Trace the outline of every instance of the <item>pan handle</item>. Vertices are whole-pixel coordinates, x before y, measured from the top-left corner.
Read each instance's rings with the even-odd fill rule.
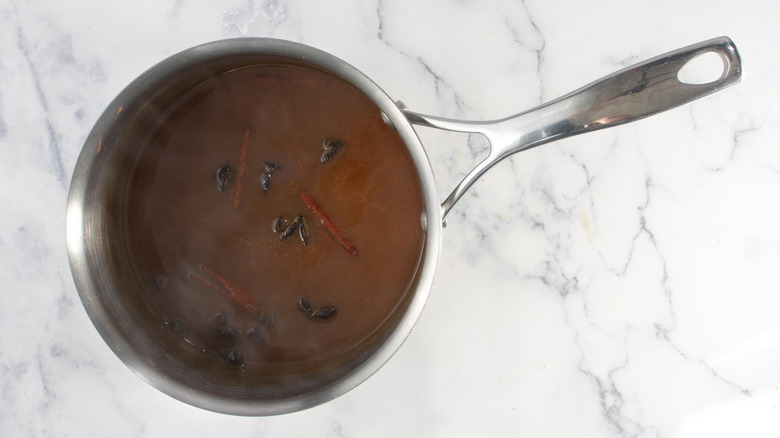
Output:
[[[457,186],[441,205],[443,220],[455,204],[486,171],[503,159],[515,153],[566,137],[628,123],[693,101],[739,82],[742,72],[740,57],[734,44],[728,37],[719,37],[670,52],[618,71],[557,99],[530,110],[503,119],[491,121],[461,121],[419,114],[409,111],[399,103],[407,118],[412,124],[454,131],[484,134],[490,144],[490,152],[487,158],[476,166]],[[693,84],[680,81],[678,74],[683,67],[696,58],[707,53],[717,53],[723,62],[722,72],[718,78],[710,82]]]

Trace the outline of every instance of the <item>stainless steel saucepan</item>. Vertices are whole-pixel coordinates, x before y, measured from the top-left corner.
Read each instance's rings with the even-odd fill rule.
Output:
[[[238,415],[271,415],[297,411],[326,402],[352,389],[380,368],[399,348],[420,315],[431,288],[439,257],[443,220],[469,187],[494,164],[515,153],[558,139],[627,123],[689,102],[739,82],[741,75],[740,58],[731,39],[721,37],[670,52],[617,72],[551,102],[501,120],[477,122],[450,120],[411,112],[391,98],[366,76],[339,58],[311,47],[282,40],[253,38],[233,39],[204,44],[179,53],[150,68],[120,93],[101,116],[86,141],[75,168],[67,205],[67,243],[73,277],[83,303],[98,332],[122,361],[148,383],[179,400],[209,410]],[[326,71],[354,85],[377,105],[405,143],[414,162],[423,192],[425,238],[423,256],[411,290],[382,333],[373,337],[362,353],[333,370],[298,381],[265,387],[208,375],[169,355],[168,346],[152,342],[143,333],[146,316],[138,314],[137,308],[127,306],[123,295],[132,284],[120,281],[123,259],[114,256],[117,242],[108,225],[116,220],[127,181],[127,164],[134,155],[133,142],[154,119],[155,106],[148,103],[178,95],[218,73],[262,63],[270,59],[302,62]],[[490,155],[476,166],[442,203],[438,197],[428,157],[412,125],[483,134],[490,142]],[[705,83],[683,83],[678,72],[696,57],[712,52],[723,61],[722,72],[716,72],[715,79]]]

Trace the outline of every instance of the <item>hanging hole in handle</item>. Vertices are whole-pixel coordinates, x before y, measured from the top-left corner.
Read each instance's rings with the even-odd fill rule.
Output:
[[[686,63],[678,72],[677,77],[680,82],[684,84],[695,85],[702,85],[712,83],[721,79],[726,75],[728,68],[728,61],[724,56],[714,51],[710,51],[697,56]]]

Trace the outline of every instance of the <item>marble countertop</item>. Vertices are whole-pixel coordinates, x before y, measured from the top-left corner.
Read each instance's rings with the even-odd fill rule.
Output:
[[[0,280],[0,436],[109,436],[118,437],[198,436],[425,437],[486,436],[563,437],[767,437],[780,435],[780,202],[780,87],[777,83],[780,3],[769,0],[734,2],[690,0],[580,2],[569,0],[424,1],[292,0],[185,2],[178,0],[122,2],[8,0],[0,3]],[[145,69],[176,52],[204,42],[242,36],[266,36],[297,41],[328,51],[357,67],[414,111],[461,119],[490,120],[523,111],[640,60],[719,35],[730,35],[743,55],[744,77],[740,84],[686,106],[629,125],[572,138],[515,155],[486,174],[449,215],[436,282],[415,329],[392,359],[366,382],[336,400],[302,412],[269,418],[235,417],[208,412],[181,403],[145,384],[120,362],[98,335],[82,306],[70,274],[64,236],[65,203],[72,171],[87,134],[113,97]],[[487,144],[477,136],[420,130],[443,197],[475,163]]]

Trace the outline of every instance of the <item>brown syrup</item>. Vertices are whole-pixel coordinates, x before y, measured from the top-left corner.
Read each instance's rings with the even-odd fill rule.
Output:
[[[314,366],[348,354],[381,329],[405,297],[419,265],[424,236],[420,225],[423,203],[419,179],[404,143],[394,129],[384,123],[378,108],[356,88],[326,73],[296,66],[264,65],[222,73],[198,85],[161,114],[162,123],[141,147],[143,151],[132,172],[124,231],[126,244],[145,297],[160,326],[170,331],[184,343],[223,366],[257,370],[279,370]],[[328,232],[303,201],[301,193],[315,201],[321,210],[358,251],[352,255]],[[230,295],[211,272],[249,297]],[[280,236],[300,216],[299,224],[285,239]]]

